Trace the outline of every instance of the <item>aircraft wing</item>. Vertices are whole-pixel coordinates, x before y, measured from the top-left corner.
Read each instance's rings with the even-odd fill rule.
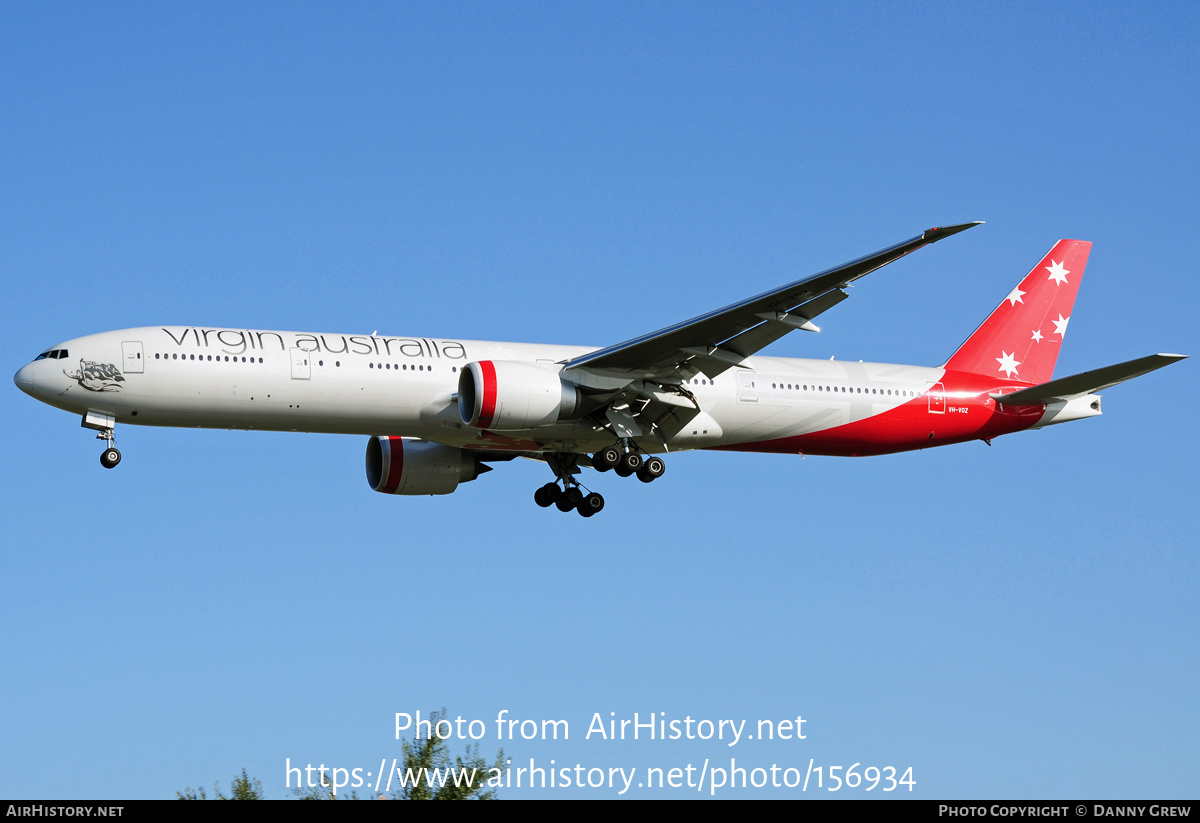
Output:
[[[1027,389],[1005,394],[990,394],[992,398],[1005,405],[1032,405],[1068,400],[1103,390],[1158,369],[1187,357],[1179,354],[1155,354],[1133,360],[1050,381]]]
[[[844,289],[852,282],[924,246],[982,223],[978,221],[930,229],[915,237],[864,257],[658,331],[566,361],[563,372],[581,369],[624,372],[649,377],[673,370],[691,359],[697,369],[712,377],[733,366],[793,330],[820,330],[810,321],[848,296]]]

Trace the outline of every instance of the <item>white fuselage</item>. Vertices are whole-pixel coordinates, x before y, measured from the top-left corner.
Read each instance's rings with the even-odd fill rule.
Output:
[[[613,442],[612,432],[580,419],[517,433],[488,434],[463,423],[456,397],[462,367],[475,360],[536,362],[548,367],[593,350],[586,347],[399,337],[186,327],[145,327],[90,335],[63,342],[50,351],[59,354],[30,363],[16,375],[17,386],[41,400],[70,412],[112,414],[116,422],[142,425],[406,436],[462,447],[587,452]],[[884,413],[921,396],[942,378],[943,369],[873,363],[756,357],[711,379],[700,373],[682,383],[695,397],[702,413],[662,445],[647,437],[640,445],[648,452],[731,446],[819,432]]]

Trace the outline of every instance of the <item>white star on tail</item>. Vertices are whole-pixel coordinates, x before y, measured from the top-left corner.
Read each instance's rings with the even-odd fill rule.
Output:
[[[1005,371],[1007,377],[1010,377],[1017,372],[1017,367],[1021,364],[1015,360],[1015,352],[1011,354],[1002,351],[1002,357],[996,358],[999,365],[998,371]]]
[[[1019,287],[1015,287],[1006,298],[1013,307],[1017,303],[1023,303],[1021,298],[1026,292],[1019,289]]]
[[[1049,279],[1054,280],[1058,286],[1068,281],[1066,275],[1071,272],[1065,269],[1062,263],[1052,261],[1051,265],[1044,268],[1050,272]]]
[[[1043,339],[1043,335],[1041,334],[1040,330],[1033,330],[1031,339],[1035,342],[1039,342]]]
[[[1055,333],[1061,337],[1065,337],[1065,332],[1070,319],[1070,317],[1064,318],[1060,312],[1058,320],[1052,321],[1055,326]]]

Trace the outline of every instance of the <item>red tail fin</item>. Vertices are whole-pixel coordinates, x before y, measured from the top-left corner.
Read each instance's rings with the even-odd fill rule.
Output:
[[[1008,378],[1036,384],[1050,381],[1091,247],[1091,242],[1061,239],[951,357],[944,367],[949,369]]]

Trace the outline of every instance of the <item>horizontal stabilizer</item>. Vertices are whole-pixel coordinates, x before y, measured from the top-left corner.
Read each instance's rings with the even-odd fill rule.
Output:
[[[1158,369],[1182,359],[1186,359],[1187,355],[1169,354],[1156,354],[1125,362],[1054,380],[1026,389],[1006,394],[990,394],[992,398],[1006,405],[1033,405],[1067,400],[1097,392]]]

